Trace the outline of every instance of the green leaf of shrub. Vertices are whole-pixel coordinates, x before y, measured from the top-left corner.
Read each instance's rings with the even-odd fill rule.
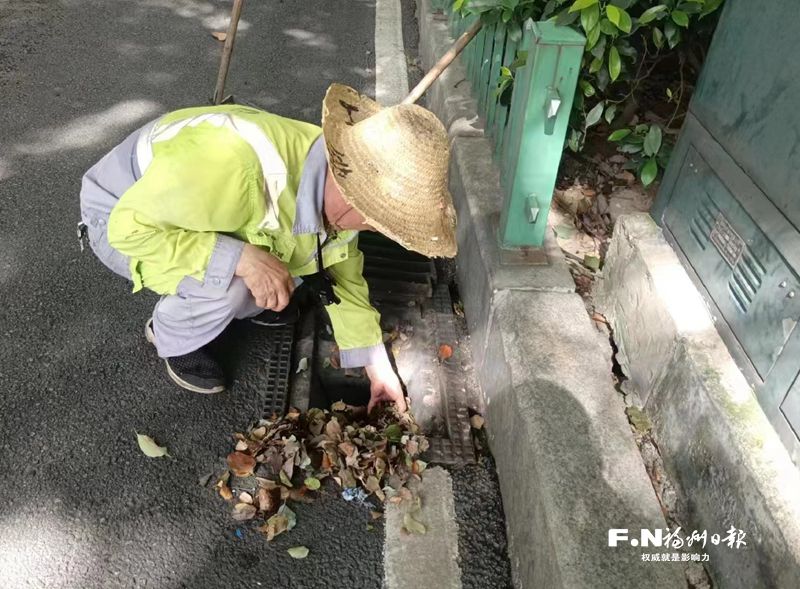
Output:
[[[620,73],[621,69],[621,62],[619,54],[617,48],[612,46],[609,52],[608,71],[612,81],[615,81],[618,77]]]
[[[666,12],[667,6],[662,4],[650,8],[643,12],[639,19],[639,24],[648,24],[654,20],[662,18]]]
[[[606,109],[604,114],[604,118],[608,124],[611,124],[616,114],[617,108],[617,104],[610,104]]]
[[[591,29],[587,35],[586,49],[589,50],[595,46],[599,39],[600,35],[600,31],[599,26],[594,27],[596,28]]]
[[[626,128],[627,129],[620,129],[610,134],[607,141],[615,142],[619,141],[631,134],[631,130]]]
[[[618,30],[612,22],[607,18],[602,18],[600,22],[600,29],[604,34],[613,36],[617,34]]]
[[[605,105],[605,104],[602,100],[590,110],[586,117],[585,126],[587,128],[599,122],[601,116]]]
[[[581,80],[579,83],[584,96],[589,97],[593,96],[596,92],[593,86],[589,82],[585,80]]]
[[[569,9],[569,12],[575,12],[596,4],[598,4],[599,0],[576,0]]]
[[[632,23],[630,15],[623,9],[613,5],[606,5],[606,14],[611,22],[620,30],[627,33],[631,33]]]
[[[653,42],[655,46],[659,49],[663,48],[664,42],[664,35],[662,31],[658,28],[654,27],[652,32]]]
[[[645,138],[643,146],[644,148],[644,153],[649,156],[653,156],[657,154],[661,146],[662,140],[662,133],[660,127],[654,124],[650,128]]]
[[[581,25],[585,32],[587,33],[593,29],[598,25],[600,18],[600,12],[598,3],[593,5],[582,10],[580,14],[581,21]]]
[[[640,172],[640,178],[644,186],[649,186],[653,182],[657,175],[658,167],[655,158],[650,157],[646,162],[642,168]]]
[[[702,11],[699,17],[701,19],[711,13],[717,10],[721,4],[722,4],[723,0],[706,0]]]
[[[689,18],[685,11],[678,10],[673,10],[671,14],[672,21],[676,24],[683,27],[688,27],[689,23]]]

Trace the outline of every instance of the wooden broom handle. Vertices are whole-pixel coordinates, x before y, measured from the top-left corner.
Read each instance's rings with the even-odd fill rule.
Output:
[[[473,37],[478,33],[482,26],[482,22],[479,18],[470,28],[461,35],[453,45],[438,61],[402,102],[402,104],[411,104],[416,102],[442,73],[461,52]]]
[[[213,101],[215,105],[221,104],[224,99],[224,89],[230,63],[243,4],[243,0],[234,0],[232,8],[231,17],[225,40]]]

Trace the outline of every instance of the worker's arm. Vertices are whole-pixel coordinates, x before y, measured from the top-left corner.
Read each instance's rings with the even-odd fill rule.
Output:
[[[238,230],[247,222],[261,178],[260,173],[250,162],[233,160],[227,153],[218,154],[195,143],[187,145],[175,140],[175,145],[163,145],[141,178],[123,194],[111,213],[108,228],[108,237],[110,245],[131,259],[131,272],[135,292],[144,286],[160,294],[174,294],[183,278],[192,277],[210,288],[227,289],[239,261],[245,243],[223,234]]]
[[[333,328],[335,338],[340,351],[340,361],[343,368],[364,366],[371,381],[371,398],[369,404],[369,411],[379,401],[394,401],[401,412],[406,410],[404,395],[400,382],[391,365],[383,340],[379,314],[370,303],[368,285],[362,274],[364,261],[363,254],[357,249],[356,240],[352,240],[349,258],[328,268],[335,281],[334,291],[341,303],[326,306]]]

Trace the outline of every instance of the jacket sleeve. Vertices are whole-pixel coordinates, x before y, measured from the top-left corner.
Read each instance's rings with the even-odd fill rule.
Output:
[[[224,165],[231,162],[217,161],[215,167],[204,161],[186,161],[182,154],[166,154],[153,160],[143,176],[123,194],[111,213],[108,226],[108,237],[110,245],[131,259],[131,272],[135,293],[144,286],[160,294],[175,294],[181,280],[188,276],[211,286],[226,289],[232,277],[244,243],[222,233],[235,231],[245,224],[252,209],[253,187],[259,185],[253,170],[241,165],[233,168]]]
[[[352,243],[350,257],[344,261],[333,265],[328,268],[336,283],[333,290],[342,302],[326,306],[333,328],[335,339],[340,350],[341,367],[346,368],[365,366],[388,359],[380,324],[380,314],[370,303],[367,283],[362,274],[364,261],[363,255],[357,248],[355,239]]]

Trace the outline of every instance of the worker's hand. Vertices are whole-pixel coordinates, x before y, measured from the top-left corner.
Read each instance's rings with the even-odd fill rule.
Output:
[[[402,386],[389,361],[387,359],[366,367],[366,372],[371,381],[370,392],[371,396],[368,405],[368,412],[371,412],[374,407],[381,401],[391,401],[395,403],[397,408],[400,413],[404,413],[407,409]]]
[[[242,278],[253,296],[258,306],[275,311],[281,311],[287,306],[294,288],[294,282],[285,266],[279,259],[262,249],[251,244],[245,244],[234,274]]]

